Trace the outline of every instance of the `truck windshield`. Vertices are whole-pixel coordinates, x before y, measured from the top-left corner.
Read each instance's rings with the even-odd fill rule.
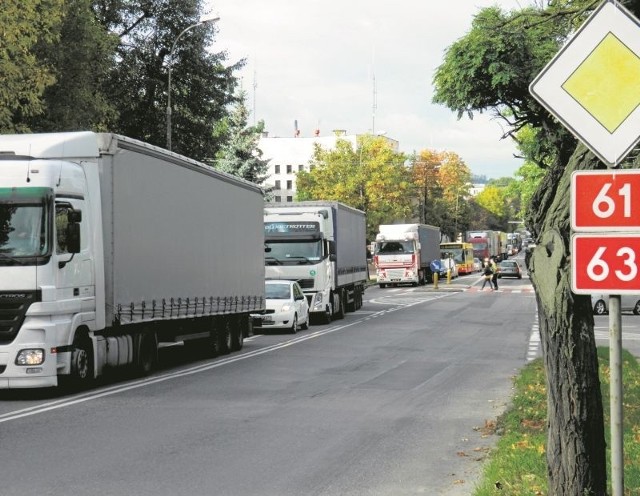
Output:
[[[413,241],[389,241],[385,242],[380,242],[376,243],[376,254],[409,254],[414,253],[414,246]]]
[[[267,265],[272,265],[317,264],[322,258],[322,240],[296,241],[287,240],[289,241],[270,241],[265,244],[271,250],[265,253],[265,261]]]
[[[46,256],[49,250],[49,243],[46,201],[44,197],[36,198],[22,198],[16,199],[15,195],[7,195],[7,190],[0,190],[0,263],[14,262],[18,260],[24,263],[26,258]]]

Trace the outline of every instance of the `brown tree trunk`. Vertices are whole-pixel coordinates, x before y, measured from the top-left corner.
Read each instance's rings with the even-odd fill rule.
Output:
[[[603,413],[594,330],[594,321],[589,297],[576,295],[571,292],[570,219],[570,177],[574,170],[599,168],[601,163],[580,144],[566,166],[559,163],[549,171],[532,201],[526,224],[533,230],[537,245],[526,259],[537,299],[543,357],[546,371],[546,384],[548,396],[548,442],[547,446],[548,494],[555,496],[578,496],[589,495],[604,496],[606,492],[606,457]]]

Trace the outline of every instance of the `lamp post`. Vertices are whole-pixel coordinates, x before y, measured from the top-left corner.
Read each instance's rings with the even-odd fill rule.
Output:
[[[172,127],[171,124],[171,116],[172,112],[171,105],[171,79],[173,60],[173,54],[177,43],[184,34],[191,29],[209,22],[215,22],[219,20],[219,17],[203,17],[196,23],[189,26],[180,32],[172,44],[169,54],[168,74],[167,95],[166,122],[166,145],[168,150],[171,151],[172,147],[171,132]]]

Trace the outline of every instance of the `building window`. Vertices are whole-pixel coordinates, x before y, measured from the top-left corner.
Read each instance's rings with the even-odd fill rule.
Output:
[[[298,170],[299,172],[304,171],[304,166],[303,164],[299,164],[298,166]]]
[[[275,196],[275,202],[279,202],[277,203],[281,202],[281,196]]]
[[[276,180],[275,183],[275,188],[276,190],[280,190],[281,188],[281,182],[280,180]]]
[[[292,202],[293,200],[292,196],[287,196],[286,199],[287,197],[287,202]]]
[[[287,174],[291,174],[292,172],[292,166],[293,165],[289,164],[286,166],[286,170]]]
[[[280,166],[279,164],[274,166],[274,172],[275,174],[279,174],[280,172]]]
[[[292,190],[293,188],[292,180],[287,180],[286,187],[287,185],[287,190]]]

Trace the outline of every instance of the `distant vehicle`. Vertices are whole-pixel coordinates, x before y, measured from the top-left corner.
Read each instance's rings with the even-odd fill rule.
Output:
[[[396,285],[409,283],[415,286],[424,284],[432,280],[431,261],[440,259],[439,241],[441,236],[440,228],[423,224],[390,224],[379,226],[379,231],[376,237],[376,243],[374,257],[378,286],[383,289],[390,284]]]
[[[294,334],[300,329],[307,329],[309,324],[309,308],[307,300],[300,286],[296,281],[284,280],[267,280],[265,283],[265,289],[266,309],[263,315],[252,315],[254,324],[253,329],[285,329]]]
[[[482,263],[480,259],[476,257],[473,260],[473,272],[480,272],[482,269]]]
[[[466,241],[473,245],[473,249],[474,257],[478,257],[482,260],[493,257],[502,258],[502,251],[500,246],[501,240],[500,231],[485,230],[481,231],[466,231]]]
[[[354,312],[361,308],[366,285],[369,278],[366,251],[366,222],[364,212],[338,202],[318,200],[288,203],[270,203],[264,210],[265,279],[297,280],[306,294],[312,316],[325,323],[344,318],[346,312]]]
[[[498,278],[507,277],[514,277],[522,280],[522,270],[519,264],[514,260],[504,260],[499,263],[499,267]]]
[[[591,301],[594,315],[606,315],[609,311],[609,299],[608,295],[600,294],[591,294]],[[636,315],[640,315],[640,295],[621,295],[621,311],[631,311]]]
[[[474,272],[473,261],[474,256],[473,251],[473,246],[471,243],[459,242],[445,242],[440,244],[441,258],[452,258],[455,260],[457,267],[458,274],[468,274]]]

